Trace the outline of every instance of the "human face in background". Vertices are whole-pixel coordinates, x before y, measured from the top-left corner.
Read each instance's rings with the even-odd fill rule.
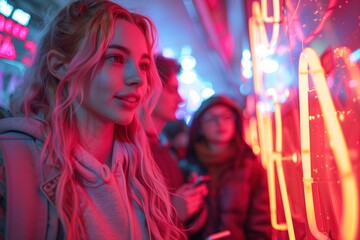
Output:
[[[174,71],[169,78],[166,83],[163,84],[163,88],[159,98],[153,112],[153,115],[155,118],[163,120],[164,122],[177,120],[176,119],[176,112],[178,108],[178,106],[183,100],[180,95],[178,91],[179,84],[178,80],[177,75]]]
[[[147,83],[147,73],[149,69],[150,61],[150,56],[147,47],[145,36],[136,25],[125,20],[119,19],[115,22],[114,36],[104,55],[104,62],[100,69],[92,80],[91,85],[85,92],[81,114],[87,116],[87,119],[95,119],[102,123],[128,125],[133,119],[146,93]]]
[[[233,111],[228,107],[224,105],[215,105],[206,110],[206,111],[202,116],[200,120],[201,122],[201,133],[209,143],[217,145],[218,144],[228,144],[234,138],[236,130],[236,117]]]

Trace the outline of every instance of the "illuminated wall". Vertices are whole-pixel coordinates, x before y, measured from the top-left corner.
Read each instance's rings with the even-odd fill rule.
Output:
[[[360,1],[354,0],[305,1],[289,0],[248,0],[247,5],[248,22],[253,70],[254,93],[252,97],[255,104],[248,105],[247,111],[256,118],[250,119],[252,130],[249,135],[254,149],[260,148],[260,155],[268,173],[272,222],[275,232],[274,239],[360,239],[359,207],[360,173],[360,34]],[[269,71],[269,66],[275,66]]]

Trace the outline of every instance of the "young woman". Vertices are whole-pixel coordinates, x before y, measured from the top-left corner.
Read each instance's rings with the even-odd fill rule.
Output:
[[[61,10],[48,25],[39,46],[34,64],[26,74],[25,85],[11,108],[17,117],[0,120],[0,157],[1,161],[0,182],[0,233],[9,239],[184,239],[184,235],[177,225],[169,195],[160,173],[151,156],[146,135],[139,122],[139,108],[147,110],[141,116],[147,118],[157,98],[161,85],[153,59],[155,30],[151,21],[143,16],[129,11],[111,1],[99,0],[84,0],[71,3]]]
[[[186,173],[197,172],[200,176],[205,175],[208,180],[209,193],[206,199],[208,214],[207,222],[200,231],[194,235],[192,239],[204,239],[212,234],[221,233],[231,233],[226,239],[271,239],[271,227],[266,173],[260,162],[256,158],[249,147],[243,139],[242,120],[240,111],[235,101],[225,96],[215,96],[204,101],[193,117],[189,132],[189,142],[186,160],[180,162]]]

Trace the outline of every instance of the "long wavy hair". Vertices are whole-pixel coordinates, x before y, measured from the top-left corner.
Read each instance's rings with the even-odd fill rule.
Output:
[[[113,2],[104,0],[83,0],[70,3],[59,12],[52,20],[48,22],[38,46],[37,54],[34,63],[26,72],[24,86],[13,105],[13,112],[19,113],[29,117],[41,118],[45,123],[47,132],[42,153],[42,160],[45,164],[55,166],[60,169],[61,173],[56,192],[56,206],[59,216],[64,228],[67,239],[77,239],[84,238],[85,231],[79,210],[79,198],[75,187],[76,177],[74,163],[74,154],[76,146],[81,145],[81,137],[75,115],[74,102],[80,96],[81,105],[86,86],[101,67],[103,56],[113,37],[115,20],[120,18],[137,25],[146,38],[149,55],[153,56],[157,35],[155,27],[150,19],[139,14],[133,13]],[[161,83],[152,56],[150,68],[147,78],[148,84],[146,97],[142,104],[145,111],[138,112],[131,123],[126,126],[116,125],[114,136],[120,143],[125,156],[128,156],[124,167],[131,198],[138,203],[145,215],[149,235],[155,239],[186,239],[184,233],[178,228],[174,210],[170,203],[169,195],[159,170],[154,162],[148,146],[146,135],[140,123],[140,116],[150,122],[150,113],[153,109],[161,89]],[[56,50],[63,54],[70,63],[65,78],[60,81],[50,73],[47,64],[47,53],[51,50]]]

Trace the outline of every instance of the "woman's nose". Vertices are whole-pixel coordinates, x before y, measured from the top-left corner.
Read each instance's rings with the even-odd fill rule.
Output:
[[[128,85],[139,85],[143,83],[144,81],[144,80],[139,68],[137,66],[134,60],[130,58],[129,58],[126,63],[125,66],[125,83]]]

